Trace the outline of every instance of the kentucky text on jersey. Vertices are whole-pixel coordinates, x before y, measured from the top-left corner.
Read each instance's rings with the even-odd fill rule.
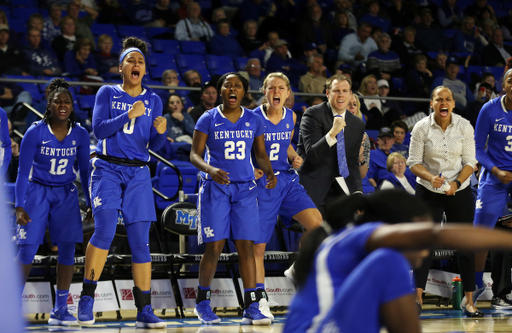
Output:
[[[230,131],[214,131],[214,135],[216,140],[223,139],[238,139],[242,138],[251,139],[253,138],[253,131],[251,130],[232,130]]]
[[[53,156],[59,157],[64,156],[72,156],[76,155],[77,149],[76,147],[66,148],[58,148],[46,147],[42,146],[41,148],[40,155]]]
[[[494,131],[499,132],[508,133],[512,133],[512,125],[500,124],[494,124]]]
[[[265,140],[267,141],[286,140],[291,140],[291,137],[292,131],[288,131],[286,132],[281,132],[265,133]]]
[[[115,109],[123,111],[129,111],[132,107],[133,105],[128,103],[122,102],[112,101],[112,109]],[[151,108],[145,108],[146,112],[145,114],[146,116],[150,116],[151,110],[152,112]]]

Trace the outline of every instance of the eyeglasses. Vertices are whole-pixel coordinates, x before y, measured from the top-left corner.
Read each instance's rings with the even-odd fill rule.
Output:
[[[259,65],[249,65],[250,68],[261,68],[261,66]]]

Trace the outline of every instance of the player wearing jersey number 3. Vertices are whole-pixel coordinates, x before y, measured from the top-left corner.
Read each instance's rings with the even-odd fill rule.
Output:
[[[132,255],[132,274],[134,282],[133,294],[137,311],[136,326],[146,328],[164,328],[167,324],[154,315],[151,303],[151,259],[149,249],[149,231],[151,222],[156,220],[156,216],[149,168],[147,164],[150,158],[148,149],[157,150],[163,145],[166,139],[166,121],[162,114],[162,103],[160,98],[149,88],[141,84],[146,71],[146,43],[134,37],[129,37],[123,41],[123,50],[119,60],[119,70],[123,79],[122,85],[114,86],[102,86],[96,96],[93,117],[93,132],[99,140],[96,149],[97,157],[91,160],[90,192],[95,220],[95,230],[86,251],[83,288],[78,310],[78,321],[84,324],[94,324],[93,306],[96,285],[101,275],[116,228],[119,210],[122,213],[127,231],[128,241]]]
[[[277,181],[265,149],[263,119],[241,106],[241,101],[248,88],[248,82],[240,73],[226,73],[218,80],[217,87],[223,100],[221,105],[204,113],[198,121],[195,127],[190,160],[201,172],[202,176],[198,199],[198,243],[206,243],[206,249],[199,266],[199,283],[196,301],[195,313],[204,324],[220,323],[220,319],[210,308],[210,287],[216,270],[218,259],[224,246],[226,237],[232,239],[238,251],[240,270],[244,288],[245,310],[241,324],[267,325],[271,323],[270,319],[261,314],[258,302],[263,297],[262,293],[256,291],[256,272],[253,248],[253,242],[259,240],[259,218],[257,200],[258,191],[251,159],[251,149],[254,148],[257,163],[266,175],[266,187],[270,189],[275,187]]]
[[[262,90],[265,96],[263,104],[253,112],[263,118],[265,126],[265,146],[274,171],[279,180],[274,190],[265,189],[265,183],[261,177],[262,173],[260,169],[256,169],[255,173],[258,180],[258,203],[260,219],[260,240],[256,241],[254,247],[256,261],[257,283],[257,289],[265,291],[264,281],[265,277],[264,256],[266,244],[271,240],[278,214],[286,226],[290,226],[294,217],[305,229],[302,239],[306,238],[308,232],[321,224],[322,216],[299,181],[298,175],[294,170],[302,165],[302,159],[290,144],[296,120],[295,112],[283,106],[290,93],[290,83],[287,77],[281,73],[270,73],[264,80]],[[260,299],[260,310],[266,316],[273,319],[268,303],[267,297]],[[293,267],[289,270],[293,271]]]

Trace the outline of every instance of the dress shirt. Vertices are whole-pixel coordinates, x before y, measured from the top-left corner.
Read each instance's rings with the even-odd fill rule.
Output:
[[[454,181],[465,165],[474,168],[477,162],[475,152],[474,130],[469,121],[454,113],[451,114],[451,122],[445,131],[435,122],[433,113],[418,122],[414,127],[411,136],[409,155],[407,162],[407,166],[411,167],[417,164],[423,165],[431,174],[436,175],[442,174],[448,182]],[[437,192],[440,190],[434,188],[430,182],[417,177],[417,182],[432,192]],[[470,176],[461,185],[457,191],[464,189],[470,184]]]

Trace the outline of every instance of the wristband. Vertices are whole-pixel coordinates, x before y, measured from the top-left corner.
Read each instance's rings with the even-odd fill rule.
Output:
[[[457,187],[458,190],[461,186],[461,182],[459,180],[455,179],[454,182],[456,183]]]

